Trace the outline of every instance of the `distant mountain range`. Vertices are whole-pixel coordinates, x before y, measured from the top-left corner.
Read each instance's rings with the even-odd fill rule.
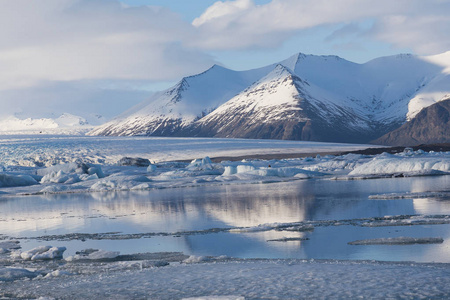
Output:
[[[278,63],[256,69],[244,71],[235,71],[216,65],[200,74],[184,78],[172,88],[155,94],[147,100],[112,120],[92,130],[89,134],[96,135],[196,136],[207,137],[260,138],[361,143],[373,142],[393,145],[397,143],[422,143],[422,137],[433,135],[436,141],[449,142],[448,131],[442,130],[443,121],[437,118],[440,113],[427,113],[428,118],[435,120],[429,132],[423,130],[431,121],[423,122],[421,133],[414,135],[418,128],[409,124],[421,123],[414,118],[422,118],[421,110],[450,97],[450,51],[436,56],[421,57],[407,54],[378,58],[363,64],[354,63],[335,56],[319,56],[298,54]],[[401,135],[413,135],[414,139],[400,138]]]

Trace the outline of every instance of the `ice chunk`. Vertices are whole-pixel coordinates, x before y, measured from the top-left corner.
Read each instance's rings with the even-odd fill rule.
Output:
[[[61,259],[65,250],[66,250],[66,247],[60,247],[44,246],[40,246],[30,250],[22,252],[13,253],[11,257],[16,257],[20,256],[22,259],[27,260],[42,260]]]
[[[208,156],[201,159],[195,159],[192,161],[191,162],[187,168],[187,169],[196,170],[210,170],[215,169],[211,160]]]
[[[60,164],[50,167],[42,169],[38,169],[37,171],[37,175],[42,176],[44,176],[48,174],[62,172],[66,174],[73,173],[82,174],[86,174],[89,168],[90,167],[86,164],[78,162],[69,162],[71,163]]]
[[[0,282],[3,281],[12,281],[21,279],[26,278],[32,278],[36,277],[41,274],[37,273],[39,272],[34,272],[21,268],[0,268]]]
[[[153,186],[148,183],[143,183],[132,187],[131,190],[147,190],[153,188],[151,187]]]
[[[101,167],[98,165],[90,165],[89,169],[87,170],[87,174],[92,175],[97,175],[98,178],[104,178],[105,176],[103,172]]]
[[[235,166],[225,166],[224,171],[223,176],[229,176],[237,173],[237,167]]]
[[[228,256],[220,256],[216,257],[210,256],[201,256],[191,255],[186,259],[181,262],[188,264],[189,264],[205,262],[220,261],[226,261],[230,259]]]
[[[150,164],[147,168],[147,172],[151,173],[156,171],[157,167],[155,164]]]
[[[150,161],[150,160],[144,158],[136,157],[135,158],[131,157],[122,157],[117,163],[117,165],[122,166],[132,166],[143,167],[147,167],[151,164]]]
[[[37,175],[42,176],[41,183],[74,183],[83,180],[93,179],[95,177],[89,177],[85,175],[98,176],[95,178],[101,178],[105,177],[104,173],[99,165],[81,163],[79,162],[71,162],[71,163],[56,165],[48,168],[42,169],[37,170]]]
[[[16,175],[0,174],[0,187],[9,187],[24,186],[35,185],[39,183],[32,177],[28,175]]]
[[[205,262],[210,260],[209,258],[205,256],[201,256],[191,255],[191,256],[183,261],[183,262],[188,264],[191,263],[196,263]]]
[[[95,249],[87,249],[76,253],[76,255],[67,257],[65,260],[70,262],[78,260],[98,260],[113,259],[120,255],[120,252],[116,251],[110,251]]]
[[[21,248],[20,243],[19,241],[15,240],[9,240],[11,241],[6,241],[0,242],[0,254],[9,252],[12,250],[19,249]]]
[[[450,160],[448,157],[444,156],[422,155],[406,156],[388,154],[383,154],[375,157],[370,161],[357,167],[349,173],[350,176],[373,175],[387,175],[394,174],[417,175],[422,175],[442,173],[450,173]]]
[[[76,182],[80,181],[78,176],[76,175],[78,174],[72,174],[70,175],[66,173],[61,170],[60,170],[56,172],[54,172],[54,171],[45,175],[41,180],[41,184],[52,183],[64,183],[70,179],[72,182]]]
[[[239,174],[253,175],[263,177],[292,177],[304,179],[309,178],[313,176],[322,176],[325,174],[323,173],[306,170],[300,167],[277,167],[279,168],[271,167],[257,167],[251,164],[241,164],[237,165],[233,165],[225,166],[222,176],[229,176]]]
[[[229,165],[224,167],[224,171],[222,175],[225,176],[230,176],[230,175],[246,173],[257,169],[256,167],[251,164],[245,163],[247,164]]]
[[[236,167],[237,173],[244,173],[255,170],[257,169],[252,165],[239,165]]]

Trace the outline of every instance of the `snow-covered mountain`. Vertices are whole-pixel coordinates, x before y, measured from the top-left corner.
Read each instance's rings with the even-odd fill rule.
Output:
[[[416,115],[421,109],[446,98],[450,91],[450,52],[435,56],[421,57],[407,54],[378,58],[363,64],[357,64],[335,56],[320,56],[297,54],[279,63],[248,71],[233,71],[216,65],[201,74],[184,78],[175,86],[154,96],[109,122],[91,131],[90,135],[145,135],[168,136],[207,136],[286,139],[347,142],[369,142],[398,127]]]
[[[82,117],[73,115],[68,113],[64,113],[56,118],[31,118],[21,119],[14,116],[10,116],[1,120],[0,121],[0,134],[33,134],[37,133],[54,134],[80,134],[85,133],[94,127]]]
[[[193,131],[195,135],[205,136],[214,131],[216,136],[225,137],[262,138],[304,140],[339,140],[338,135],[345,131],[346,135],[343,140],[347,139],[356,134],[353,128],[358,128],[364,120],[350,110],[346,108],[333,103],[327,103],[325,99],[312,97],[310,92],[316,88],[294,74],[286,67],[278,64],[270,73],[233,98],[222,105],[206,116],[195,122]],[[337,119],[346,121],[336,126]],[[322,126],[320,132],[314,125]]]
[[[270,67],[247,71],[234,71],[215,65],[206,71],[197,75],[185,77],[173,87],[163,92],[156,93],[147,100],[127,111],[111,121],[97,128],[89,134],[93,135],[144,135],[173,136],[182,135],[181,131],[188,127],[196,121],[209,113],[265,74]]]

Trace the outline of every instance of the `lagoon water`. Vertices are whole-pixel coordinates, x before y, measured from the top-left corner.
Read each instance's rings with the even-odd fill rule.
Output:
[[[227,185],[117,192],[56,194],[4,197],[0,197],[0,239],[18,238],[24,251],[40,245],[67,246],[66,257],[78,251],[89,248],[119,251],[123,254],[146,252],[182,252],[189,255],[206,256],[226,256],[244,258],[294,258],[432,262],[450,262],[450,224],[370,227],[357,226],[343,221],[341,226],[335,221],[331,227],[327,221],[355,220],[389,216],[430,215],[450,215],[450,176],[393,178],[362,180],[301,180],[278,183]],[[445,242],[438,244],[390,245],[348,245],[349,241],[395,237],[413,237],[418,238],[441,237]],[[233,232],[225,229],[257,226],[263,224],[301,222],[316,221],[313,231],[287,231],[267,230],[251,232]],[[416,193],[417,198],[369,199],[370,195]],[[419,195],[427,192],[443,192],[439,194]],[[292,239],[287,241],[276,241],[284,238]]]

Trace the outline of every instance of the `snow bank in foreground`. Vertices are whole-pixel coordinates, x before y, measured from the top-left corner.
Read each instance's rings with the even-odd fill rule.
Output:
[[[247,299],[356,299],[362,296],[369,299],[448,299],[450,295],[450,266],[446,264],[385,263],[358,261],[320,261],[288,260],[246,260],[192,264],[177,264],[156,268],[132,269],[125,272],[104,272],[110,263],[96,265],[92,264],[86,265],[90,272],[81,271],[82,275],[76,275],[37,280],[8,282],[2,285],[0,296],[7,295],[11,298],[28,298],[50,297],[62,299],[70,295],[71,299],[101,299],[105,298],[128,299],[176,299],[191,298],[210,299],[214,297],[235,297]],[[74,267],[79,264],[70,264]]]

